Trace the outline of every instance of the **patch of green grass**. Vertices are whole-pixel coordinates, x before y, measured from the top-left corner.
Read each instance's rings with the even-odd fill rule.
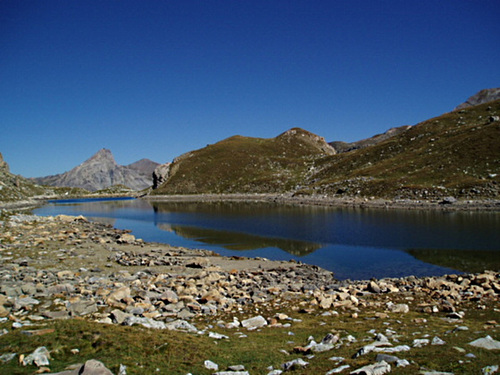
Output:
[[[466,343],[488,334],[499,340],[498,327],[486,324],[489,320],[498,319],[498,301],[467,304],[461,307],[465,312],[464,322],[450,322],[443,320],[444,313],[427,314],[416,311],[416,304],[427,297],[414,295],[415,301],[409,314],[388,314],[386,318],[375,318],[375,312],[382,312],[386,301],[409,302],[402,296],[378,295],[369,300],[370,306],[359,309],[357,318],[352,316],[353,311],[338,309],[339,315],[322,316],[322,310],[314,310],[310,313],[299,313],[301,302],[277,305],[252,305],[244,313],[236,314],[240,320],[258,314],[268,318],[280,311],[295,319],[289,327],[266,327],[253,331],[242,329],[227,329],[217,326],[217,320],[231,322],[234,314],[195,319],[196,328],[226,334],[230,339],[218,340],[209,338],[207,334],[202,335],[152,329],[99,324],[80,319],[48,322],[42,327],[53,327],[56,332],[40,336],[27,336],[19,330],[11,330],[9,322],[1,324],[0,329],[7,328],[10,332],[0,337],[0,354],[9,353],[28,354],[40,346],[46,346],[52,355],[51,371],[61,371],[68,365],[92,359],[100,360],[116,374],[121,364],[126,365],[128,374],[151,374],[155,373],[182,374],[190,373],[209,374],[213,372],[204,368],[203,362],[208,359],[218,364],[223,371],[230,365],[243,365],[252,374],[266,374],[269,366],[280,368],[281,364],[296,358],[302,358],[310,363],[307,368],[295,370],[294,374],[323,374],[337,366],[329,358],[341,355],[351,367],[346,373],[369,363],[374,363],[376,354],[372,353],[356,358],[352,358],[359,348],[373,341],[373,331],[387,334],[386,329],[395,330],[396,336],[389,339],[396,345],[411,345],[414,339],[426,337],[432,339],[435,335],[447,342],[444,346],[427,346],[396,354],[400,358],[405,358],[413,364],[409,367],[392,369],[394,374],[414,374],[423,368],[462,374],[478,373],[482,367],[498,363],[498,352],[472,348]],[[352,334],[358,341],[324,353],[317,353],[310,360],[303,354],[294,353],[293,348],[307,345],[310,335],[318,342],[329,332],[338,333],[342,339]],[[33,366],[22,367],[14,360],[0,365],[0,373],[17,374],[31,374],[37,369]],[[458,324],[469,327],[468,331],[451,332]],[[476,358],[470,359],[464,357],[466,352],[475,354]],[[457,351],[454,347],[464,348],[465,353]],[[71,349],[79,349],[79,353],[73,354]],[[425,322],[415,323],[422,318],[426,318]],[[486,305],[483,310],[479,305]]]

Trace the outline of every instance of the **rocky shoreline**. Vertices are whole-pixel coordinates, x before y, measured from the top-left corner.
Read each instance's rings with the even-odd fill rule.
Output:
[[[12,322],[12,330],[21,329],[32,335],[39,334],[30,326],[43,322],[63,319],[82,318],[105,324],[138,325],[149,328],[178,330],[201,334],[212,334],[216,340],[219,334],[198,328],[195,323],[200,318],[209,319],[224,329],[259,329],[265,326],[281,327],[293,324],[293,319],[280,312],[285,309],[305,313],[337,314],[341,311],[353,318],[370,311],[376,320],[417,311],[421,323],[429,316],[438,314],[458,326],[463,322],[466,306],[500,311],[500,272],[489,271],[477,274],[434,277],[347,281],[338,281],[331,272],[302,263],[231,257],[222,257],[209,251],[178,248],[163,244],[146,243],[125,231],[81,217],[64,216],[50,217],[16,214],[5,218],[0,224],[0,320]],[[264,316],[256,313],[259,305],[278,312],[274,315]],[[322,344],[331,350],[343,340],[338,337]],[[296,350],[303,354],[314,352],[316,347],[312,344]],[[498,322],[491,322],[489,329],[498,336]],[[360,357],[377,346],[363,348]],[[10,330],[4,328],[2,334],[9,334]]]
[[[494,199],[458,200],[452,197],[446,197],[439,199],[427,200],[395,199],[391,199],[351,197],[337,197],[317,195],[306,196],[304,195],[282,194],[194,194],[192,195],[147,195],[139,198],[151,201],[182,202],[201,202],[224,201],[273,203],[299,205],[313,205],[335,207],[368,208],[379,209],[428,210],[465,211],[500,211],[500,200]]]

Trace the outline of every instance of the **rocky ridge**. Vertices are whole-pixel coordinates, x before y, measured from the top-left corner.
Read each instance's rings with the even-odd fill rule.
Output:
[[[492,88],[490,89],[484,89],[480,91],[474,95],[470,97],[463,103],[457,106],[454,110],[455,111],[490,102],[496,100],[500,99],[500,88]]]
[[[95,191],[105,189],[115,185],[124,185],[133,190],[142,190],[152,185],[152,173],[158,164],[147,159],[142,159],[136,162],[126,166],[118,165],[115,160],[110,150],[102,149],[90,158],[78,166],[64,173],[45,177],[39,177],[34,179],[38,184],[63,187],[76,187],[85,189],[89,191]]]
[[[176,248],[166,245],[144,243],[126,231],[114,229],[108,225],[90,222],[83,217],[40,217],[29,215],[18,215],[4,218],[0,226],[0,318],[12,322],[11,330],[23,330],[29,335],[44,334],[35,325],[56,319],[84,318],[107,324],[138,325],[148,328],[180,330],[221,340],[230,339],[227,335],[217,333],[217,328],[201,329],[195,321],[201,317],[210,318],[219,329],[234,330],[242,335],[246,331],[270,327],[292,329],[301,320],[282,313],[284,309],[300,314],[320,314],[326,318],[342,315],[355,320],[363,314],[376,321],[411,313],[415,315],[414,322],[425,330],[425,321],[439,315],[451,330],[432,338],[421,333],[416,337],[404,337],[396,331],[403,327],[388,326],[385,332],[370,331],[371,341],[365,343],[344,332],[332,332],[317,342],[313,339],[290,348],[286,352],[305,357],[281,364],[282,370],[270,369],[268,374],[276,374],[305,366],[314,359],[314,354],[352,346],[352,360],[336,359],[337,366],[330,373],[341,372],[357,364],[357,373],[386,373],[394,366],[416,366],[395,356],[403,354],[408,359],[415,348],[427,345],[446,345],[446,337],[467,329],[464,325],[468,308],[499,310],[500,273],[488,271],[478,274],[450,275],[439,277],[389,279],[362,281],[336,281],[332,273],[318,267],[289,262],[273,262],[263,259],[225,258],[208,251]],[[488,336],[475,338],[495,350],[499,342]],[[369,353],[377,353],[377,362],[362,370]],[[498,335],[498,322],[489,322],[487,327],[493,336]],[[8,335],[10,329],[4,329],[3,334]],[[376,372],[378,368],[385,368],[384,372]],[[215,366],[207,360],[206,366]]]
[[[381,134],[378,134],[369,138],[363,139],[358,141],[347,143],[349,142],[336,141],[328,143],[335,149],[337,153],[347,152],[368,147],[373,146],[388,139],[397,135],[411,128],[411,125],[403,125],[405,126],[396,127],[392,128]]]

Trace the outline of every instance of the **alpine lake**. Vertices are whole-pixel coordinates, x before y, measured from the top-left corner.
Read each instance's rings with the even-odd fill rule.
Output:
[[[149,242],[165,243],[174,246],[211,250],[224,256],[259,257],[274,260],[294,260],[309,264],[317,265],[333,272],[337,279],[365,280],[373,278],[416,276],[437,276],[447,274],[500,269],[500,212],[462,211],[334,208],[330,207],[249,202],[167,202],[120,198],[116,199],[87,199],[52,201],[32,212],[43,216],[68,215],[82,215],[93,221],[108,223],[119,229],[129,229],[137,237]]]

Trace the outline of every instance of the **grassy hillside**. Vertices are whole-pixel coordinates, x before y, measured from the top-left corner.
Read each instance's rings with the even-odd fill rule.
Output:
[[[341,194],[367,196],[411,198],[430,198],[438,196],[452,195],[464,198],[490,197],[499,198],[500,167],[500,100],[446,114],[421,123],[400,134],[374,146],[325,158],[315,164],[316,170],[306,181],[307,188],[303,189],[301,193]]]
[[[275,138],[266,139],[235,136],[193,152],[184,155],[174,160],[170,169],[170,173],[166,182],[152,193],[154,194],[231,193],[279,192],[295,190],[298,185],[307,178],[309,168],[315,160],[335,152],[323,139],[302,129],[295,128],[288,131]]]

